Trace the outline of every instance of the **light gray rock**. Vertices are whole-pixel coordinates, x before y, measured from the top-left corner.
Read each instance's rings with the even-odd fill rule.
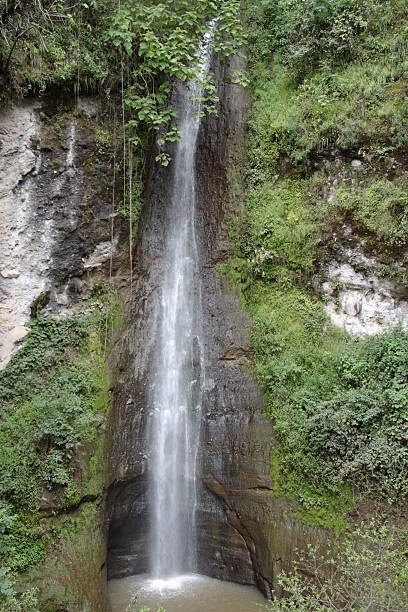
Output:
[[[327,313],[334,324],[345,329],[350,334],[356,336],[366,336],[376,334],[399,323],[408,329],[408,300],[403,298],[405,290],[400,284],[393,280],[380,278],[374,274],[376,261],[365,257],[355,249],[349,256],[353,261],[354,265],[333,260],[328,267],[326,273],[327,280],[322,284],[322,291],[326,298],[325,308]],[[358,263],[359,270],[355,269]]]
[[[86,270],[99,267],[108,261],[109,261],[115,249],[115,243],[108,242],[104,242],[96,245],[95,249],[88,258],[84,260],[84,269]]]
[[[37,205],[34,179],[41,166],[41,153],[32,147],[40,128],[36,106],[28,104],[7,110],[2,117],[2,148],[0,158],[0,295],[1,299],[0,320],[0,369],[5,366],[15,349],[15,344],[21,340],[27,332],[24,325],[30,318],[30,305],[47,286],[47,277],[53,241],[53,233],[52,220],[38,226],[36,213]]]
[[[90,117],[86,122],[75,111],[69,119],[65,118],[63,132],[60,120],[56,131],[48,108],[46,113],[42,112],[41,103],[25,103],[2,111],[0,118],[0,369],[4,368],[26,332],[25,324],[30,320],[32,303],[44,292],[50,292],[46,314],[65,316],[74,303],[89,296],[88,286],[93,282],[86,280],[86,292],[81,279],[86,271],[98,270],[112,257],[110,213],[112,209],[111,193],[106,187],[106,178],[111,168],[101,163],[101,168],[87,173],[86,163],[95,143],[94,121],[101,104],[89,97],[79,101],[79,108]],[[120,222],[116,221],[115,227],[119,232]]]

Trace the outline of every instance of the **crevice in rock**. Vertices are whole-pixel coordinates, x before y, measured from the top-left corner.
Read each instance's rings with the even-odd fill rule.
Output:
[[[69,506],[60,506],[54,507],[50,506],[46,507],[40,507],[39,511],[41,512],[44,517],[49,517],[64,514],[70,514],[76,511],[83,505],[87,503],[95,503],[102,496],[98,495],[85,495],[76,503]]]
[[[233,505],[225,488],[222,484],[213,474],[209,474],[202,480],[209,490],[217,496],[222,499],[226,507],[226,515],[229,525],[239,533],[243,539],[245,543],[251,559],[253,570],[255,574],[257,584],[260,589],[268,599],[272,599],[272,585],[268,579],[263,574],[259,566],[257,555],[257,547],[251,535],[244,525],[239,513]],[[249,490],[257,490],[259,487],[248,489]],[[261,487],[261,491],[266,489]]]
[[[242,359],[246,359],[251,360],[252,356],[250,350],[239,347],[235,347],[230,349],[222,355],[219,359],[220,362],[238,362]]]

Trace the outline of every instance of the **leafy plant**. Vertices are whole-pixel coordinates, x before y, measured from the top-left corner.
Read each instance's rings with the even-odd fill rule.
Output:
[[[30,325],[30,333],[24,346],[13,356],[5,370],[0,373],[0,395],[2,399],[2,412],[0,422],[0,464],[2,476],[0,487],[0,561],[16,572],[39,563],[56,534],[39,517],[40,507],[48,504],[55,509],[78,504],[88,483],[96,478],[96,466],[88,474],[80,459],[82,447],[94,443],[98,428],[104,421],[109,403],[109,396],[106,365],[104,358],[105,335],[117,320],[117,296],[103,285],[97,287],[83,314],[59,320],[40,316]]]
[[[202,79],[205,92],[202,107],[205,112],[213,112],[216,99],[211,74],[204,78],[197,60],[196,51],[210,23],[216,24],[209,46],[224,59],[238,52],[243,42],[243,31],[239,18],[239,0],[170,0],[154,1],[125,0],[114,4],[106,0],[73,3],[69,0],[45,0],[41,2],[24,3],[18,0],[0,1],[0,26],[2,33],[0,56],[7,91],[23,94],[33,89],[43,91],[52,86],[64,86],[72,91],[93,91],[102,89],[107,93],[120,92],[127,135],[136,149],[143,145],[145,132],[155,131],[158,135],[158,146],[162,147],[166,141],[174,141],[178,136],[175,121],[175,110],[168,102],[174,79],[184,81]],[[166,162],[166,152],[161,150],[157,161]]]
[[[353,489],[393,503],[405,500],[408,459],[402,431],[406,428],[406,403],[407,381],[402,374],[407,359],[407,334],[401,327],[370,340],[353,341],[346,334],[330,325],[315,289],[320,286],[319,263],[331,255],[333,235],[346,220],[360,233],[363,244],[389,255],[406,242],[407,187],[402,154],[408,119],[404,95],[407,55],[404,48],[406,6],[400,1],[364,3],[354,0],[285,0],[257,2],[246,2],[250,47],[250,74],[254,97],[249,119],[245,213],[230,223],[230,237],[234,244],[234,256],[220,269],[240,291],[243,302],[253,318],[254,367],[266,396],[266,413],[273,419],[278,447],[273,457],[274,495],[291,497],[299,502],[298,518],[341,531],[347,527],[347,511],[353,503]],[[362,162],[357,171],[349,162],[357,156]]]
[[[248,2],[247,14],[251,21],[250,36],[251,48],[252,82],[256,89],[256,103],[253,107],[251,124],[261,157],[257,154],[253,159],[262,161],[264,154],[269,156],[269,173],[276,174],[278,161],[287,157],[295,168],[308,168],[311,156],[339,149],[358,151],[368,160],[395,167],[395,151],[402,151],[406,145],[406,130],[408,119],[404,75],[407,69],[406,36],[406,5],[402,2],[383,2],[379,0],[370,4],[353,0],[307,0],[299,4],[294,0],[280,0],[276,2]],[[397,60],[393,50],[399,48]]]
[[[408,239],[408,190],[405,184],[398,185],[386,179],[373,180],[366,188],[353,190],[341,189],[337,192],[339,203],[345,210],[350,211],[354,218],[368,230],[376,234],[381,239],[392,246],[405,244]]]
[[[407,540],[406,531],[391,528],[384,524],[368,523],[323,548],[309,547],[305,553],[299,556],[295,570],[290,573],[281,573],[278,578],[278,583],[285,595],[281,598],[269,603],[266,609],[277,612],[283,612],[295,610],[299,612],[338,612],[338,610],[351,611],[390,611],[403,612],[408,607],[408,577],[405,563]]]

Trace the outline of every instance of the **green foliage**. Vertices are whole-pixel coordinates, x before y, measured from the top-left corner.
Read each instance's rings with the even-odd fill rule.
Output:
[[[10,568],[0,568],[0,612],[41,612],[38,599],[38,589],[34,587],[25,591],[17,593],[16,591],[14,578],[10,573]]]
[[[51,87],[65,87],[78,91],[103,89],[108,93],[119,90],[127,112],[126,121],[127,135],[137,148],[142,144],[144,132],[154,131],[159,133],[158,144],[161,148],[166,141],[175,141],[178,136],[174,120],[176,111],[168,104],[174,78],[184,81],[200,77],[200,68],[197,64],[195,53],[210,22],[218,21],[211,46],[223,59],[238,51],[243,41],[243,32],[238,15],[239,0],[145,0],[125,0],[113,4],[108,0],[96,0],[74,3],[70,0],[49,0],[27,3],[16,0],[0,0],[0,26],[1,30],[0,59],[7,88],[24,95],[32,89],[41,92]],[[206,91],[202,106],[204,112],[214,112],[214,86],[210,75],[203,84]],[[157,160],[166,164],[168,158],[166,152],[160,151]]]
[[[85,493],[84,488],[89,479],[96,478],[96,469],[89,473],[81,466],[79,454],[82,447],[94,442],[98,428],[104,420],[109,403],[107,372],[104,354],[105,337],[117,317],[117,296],[103,285],[95,288],[95,294],[83,313],[70,318],[54,319],[39,316],[30,326],[30,333],[23,347],[13,356],[5,370],[0,375],[0,396],[2,400],[2,412],[0,418],[0,468],[2,475],[0,487],[0,560],[14,572],[23,570],[39,562],[55,536],[39,518],[39,507],[43,505],[59,508],[77,504]]]
[[[23,347],[10,361],[6,369],[0,373],[0,397],[7,402],[18,396],[22,396],[27,392],[42,384],[42,375],[51,368],[60,365],[66,358],[66,351],[69,346],[73,346],[78,349],[86,343],[86,324],[83,318],[66,319],[59,320],[41,317],[30,325],[30,333]]]
[[[277,161],[286,157],[295,169],[309,166],[310,154],[319,154],[324,150],[348,150],[359,151],[369,160],[377,160],[381,163],[388,159],[388,166],[393,167],[397,153],[406,146],[406,128],[408,124],[408,109],[404,99],[404,84],[398,67],[372,60],[364,63],[347,64],[334,72],[323,66],[318,72],[312,74],[300,85],[296,84],[293,73],[276,59],[271,71],[257,70],[257,89],[258,99],[252,111],[253,118],[251,124],[256,130],[252,137],[260,142],[258,151],[254,152],[254,168],[268,164],[270,173],[278,173]]]
[[[268,32],[265,42],[265,51],[270,53],[276,50],[284,49],[284,58],[285,62],[295,67],[299,74],[312,67],[317,65],[322,56],[328,56],[333,60],[344,60],[357,56],[359,49],[358,40],[359,34],[363,32],[368,28],[370,15],[373,9],[373,4],[378,7],[382,2],[373,2],[369,8],[366,3],[356,0],[306,0],[300,4],[294,0],[265,0],[262,4],[262,25]]]
[[[383,241],[393,246],[406,244],[408,240],[408,192],[407,185],[398,185],[386,179],[372,180],[365,188],[352,190],[343,188],[338,190],[337,196],[341,207],[352,214],[355,220],[362,224],[368,230],[374,233]]]
[[[93,0],[75,3],[68,0],[45,0],[41,2],[22,2],[18,0],[1,0],[0,5],[0,26],[2,34],[2,41],[0,47],[0,57],[5,89],[23,95],[31,91],[40,92],[51,86],[55,86],[73,91],[74,86],[83,90],[93,90],[110,79],[109,73],[114,58],[106,39],[111,3],[107,0]]]
[[[295,517],[306,523],[321,526],[334,531],[337,536],[349,528],[349,519],[348,512],[353,506],[355,502],[354,496],[350,485],[330,486],[326,486],[326,481],[311,484],[295,471],[284,469],[285,451],[281,448],[277,448],[272,457],[271,466],[271,473],[273,481],[272,495],[276,498],[284,498],[296,500],[298,506],[290,513]],[[310,458],[300,455],[299,459],[303,461]],[[317,465],[317,469],[321,470],[321,466]]]
[[[174,142],[179,137],[175,119],[176,112],[168,102],[174,79],[183,81],[200,80],[205,93],[201,101],[203,112],[215,112],[214,104],[217,100],[211,73],[203,77],[195,56],[197,48],[211,21],[218,20],[213,40],[209,40],[210,47],[222,56],[227,57],[239,51],[243,41],[243,31],[238,18],[239,2],[235,0],[222,1],[204,0],[167,0],[161,3],[126,0],[114,14],[111,26],[107,34],[112,43],[120,51],[122,68],[126,56],[129,70],[129,84],[124,94],[124,103],[129,113],[128,129],[132,130],[134,144],[140,144],[139,131],[144,127],[159,134],[157,142],[160,149],[155,159],[166,167],[170,160],[169,154],[161,149],[166,142]]]
[[[311,547],[298,559],[294,573],[281,573],[278,578],[278,583],[285,593],[284,598],[269,602],[266,609],[277,612],[297,611],[302,612],[336,612],[340,609],[346,611],[363,611],[392,610],[403,612],[408,607],[408,576],[406,565],[407,532],[396,529],[392,530],[386,525],[369,523],[320,549]]]
[[[303,181],[288,181],[283,184],[273,184],[267,181],[249,189],[246,203],[247,214],[242,218],[234,235],[239,238],[238,253],[246,258],[250,264],[249,272],[253,278],[275,281],[289,285],[313,271],[315,255],[315,235],[317,227],[312,214],[312,210],[308,203],[308,195]]]
[[[394,35],[392,51],[403,53],[399,47],[403,41],[404,29],[395,29],[396,19],[403,19],[406,14],[406,4],[400,0],[375,0],[368,5],[360,0],[305,0],[301,4],[293,0],[265,0],[261,3],[248,2],[251,17],[260,31],[258,46],[260,55],[268,57],[277,51],[282,51],[284,63],[295,69],[300,78],[304,77],[305,73],[320,66],[323,58],[333,66],[359,59],[366,54],[372,54],[382,48],[378,37],[382,36],[388,40]],[[395,34],[402,36],[395,41]]]
[[[337,388],[322,401],[313,404],[313,415],[308,418],[305,425],[306,440],[311,450],[328,461],[340,479],[351,481],[369,490],[378,490],[392,502],[408,495],[407,479],[408,473],[408,451],[406,447],[406,433],[408,420],[408,336],[400,327],[388,333],[354,344],[338,357],[334,367],[338,378]],[[301,407],[307,409],[307,401]]]
[[[303,520],[342,531],[347,525],[347,509],[352,506],[354,487],[394,503],[405,497],[408,460],[403,434],[407,416],[407,381],[402,374],[407,359],[407,334],[400,328],[371,340],[354,341],[330,325],[318,297],[313,297],[312,289],[320,284],[316,263],[327,257],[333,231],[347,219],[362,233],[367,244],[388,253],[407,242],[407,190],[403,163],[408,121],[408,110],[405,97],[407,62],[405,2],[376,1],[369,4],[355,0],[284,0],[256,2],[248,0],[246,7],[250,46],[250,74],[255,100],[250,111],[246,181],[247,193],[244,214],[230,224],[230,236],[235,246],[233,257],[221,269],[241,292],[243,302],[253,317],[253,342],[256,374],[266,394],[266,412],[274,421],[278,447],[273,459],[274,495],[295,498],[299,503],[298,516]],[[357,156],[364,161],[362,169],[357,171],[345,162]]]
[[[14,572],[39,562],[42,558],[46,549],[51,543],[50,537],[40,525],[38,519],[38,515],[21,512],[11,504],[2,499],[0,509],[0,533],[1,537],[0,550],[0,556],[1,564],[6,566],[10,571]]]
[[[261,285],[256,296],[253,291],[249,295],[254,320],[253,337],[257,374],[262,384],[268,391],[268,405],[271,412],[293,398],[305,385],[315,388],[321,393],[332,387],[333,380],[327,379],[327,367],[335,351],[341,349],[342,334],[333,329],[327,329],[326,318],[322,308],[317,299],[312,298],[299,288],[280,290]]]
[[[14,587],[13,580],[0,567],[0,612],[41,612],[38,596],[38,588],[32,588],[21,593],[17,593]]]
[[[408,109],[405,92],[405,82],[408,65],[406,37],[406,4],[400,1],[384,2],[379,0],[370,4],[356,0],[307,0],[301,3],[291,0],[258,3],[250,0],[248,4],[248,16],[251,21],[251,32],[256,32],[256,38],[252,38],[252,75],[258,99],[253,112],[259,130],[261,145],[273,158],[276,173],[276,160],[286,156],[295,168],[309,166],[310,155],[333,149],[354,150],[382,163],[388,158],[390,167],[394,165],[397,152],[405,149],[408,120]]]
[[[371,494],[395,502],[407,496],[408,455],[405,440],[408,410],[408,335],[400,328],[367,340],[348,341],[345,335],[329,326],[319,303],[300,289],[283,290],[262,285],[255,294],[253,287],[244,294],[254,318],[253,337],[256,374],[266,392],[266,406],[269,414],[274,420],[276,433],[280,442],[279,479],[275,493],[281,495],[283,490],[298,500],[313,522],[328,524],[325,508],[345,506],[340,500],[344,495],[343,483],[350,483]],[[336,503],[332,503],[333,496],[340,496]],[[318,510],[313,518],[311,510]]]

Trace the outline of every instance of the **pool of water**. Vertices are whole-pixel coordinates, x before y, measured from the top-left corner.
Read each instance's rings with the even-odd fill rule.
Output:
[[[195,574],[191,574],[168,580],[154,580],[145,575],[140,575],[109,581],[109,589],[113,612],[138,612],[139,608],[148,607],[154,612],[160,607],[164,608],[166,612],[266,612],[266,601],[260,592],[255,588],[222,581]],[[139,595],[137,603],[128,609],[132,596],[137,593]]]

